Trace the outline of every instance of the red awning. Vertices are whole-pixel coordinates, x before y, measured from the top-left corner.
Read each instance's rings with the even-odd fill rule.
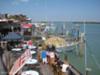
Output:
[[[22,28],[32,28],[32,24],[22,24]]]
[[[30,40],[26,43],[29,45],[33,45],[33,44],[32,40]]]

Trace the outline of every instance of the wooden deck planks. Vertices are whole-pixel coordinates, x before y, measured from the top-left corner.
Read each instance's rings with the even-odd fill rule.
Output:
[[[52,70],[48,64],[40,64],[40,70],[43,75],[54,75],[53,71]]]

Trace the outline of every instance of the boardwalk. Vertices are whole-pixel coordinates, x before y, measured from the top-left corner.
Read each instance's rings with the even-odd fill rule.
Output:
[[[40,70],[42,74],[43,75],[54,75],[53,71],[52,70],[49,65],[45,64],[40,64]]]

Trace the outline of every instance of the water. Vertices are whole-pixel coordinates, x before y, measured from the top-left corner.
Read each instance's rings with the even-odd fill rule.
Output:
[[[100,73],[100,58],[99,60],[100,56],[100,24],[86,24],[86,39],[87,53],[87,67],[91,69],[91,72],[90,70],[89,75],[99,75]],[[84,28],[84,24],[79,24],[78,23],[76,24],[69,22],[54,22],[54,27],[56,27],[52,30],[53,29],[49,30],[54,32],[51,33],[56,34],[62,34],[60,33],[66,34],[66,31],[69,30],[69,31],[74,27],[77,25],[77,24],[80,25],[80,31],[82,31],[83,33]],[[66,52],[66,55],[68,55],[69,62],[75,66],[78,70],[84,74],[85,74],[85,70],[84,59],[84,55],[81,57],[77,56],[75,52],[75,51],[73,52]]]
[[[87,50],[88,58],[86,59],[88,59],[87,63],[88,61],[88,65],[91,69],[92,67],[92,72],[89,73],[92,75],[99,75],[100,73],[100,58],[99,60],[100,56],[100,49],[99,51],[100,47],[100,24],[88,24],[86,28],[88,29],[86,29],[87,31]]]

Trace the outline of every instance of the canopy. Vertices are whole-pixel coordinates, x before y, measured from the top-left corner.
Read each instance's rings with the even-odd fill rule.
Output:
[[[28,46],[29,45],[33,45],[33,44],[32,40],[28,40],[30,41],[27,41]]]
[[[22,28],[32,28],[32,24],[22,24]]]
[[[66,42],[63,38],[57,37],[50,37],[52,38],[48,38],[45,42],[46,45],[53,45],[57,47],[57,48],[61,47],[65,47],[66,46]]]
[[[9,32],[8,35],[7,35],[1,39],[4,40],[10,41],[13,40],[21,40],[22,38],[22,36],[21,35],[14,32]]]

